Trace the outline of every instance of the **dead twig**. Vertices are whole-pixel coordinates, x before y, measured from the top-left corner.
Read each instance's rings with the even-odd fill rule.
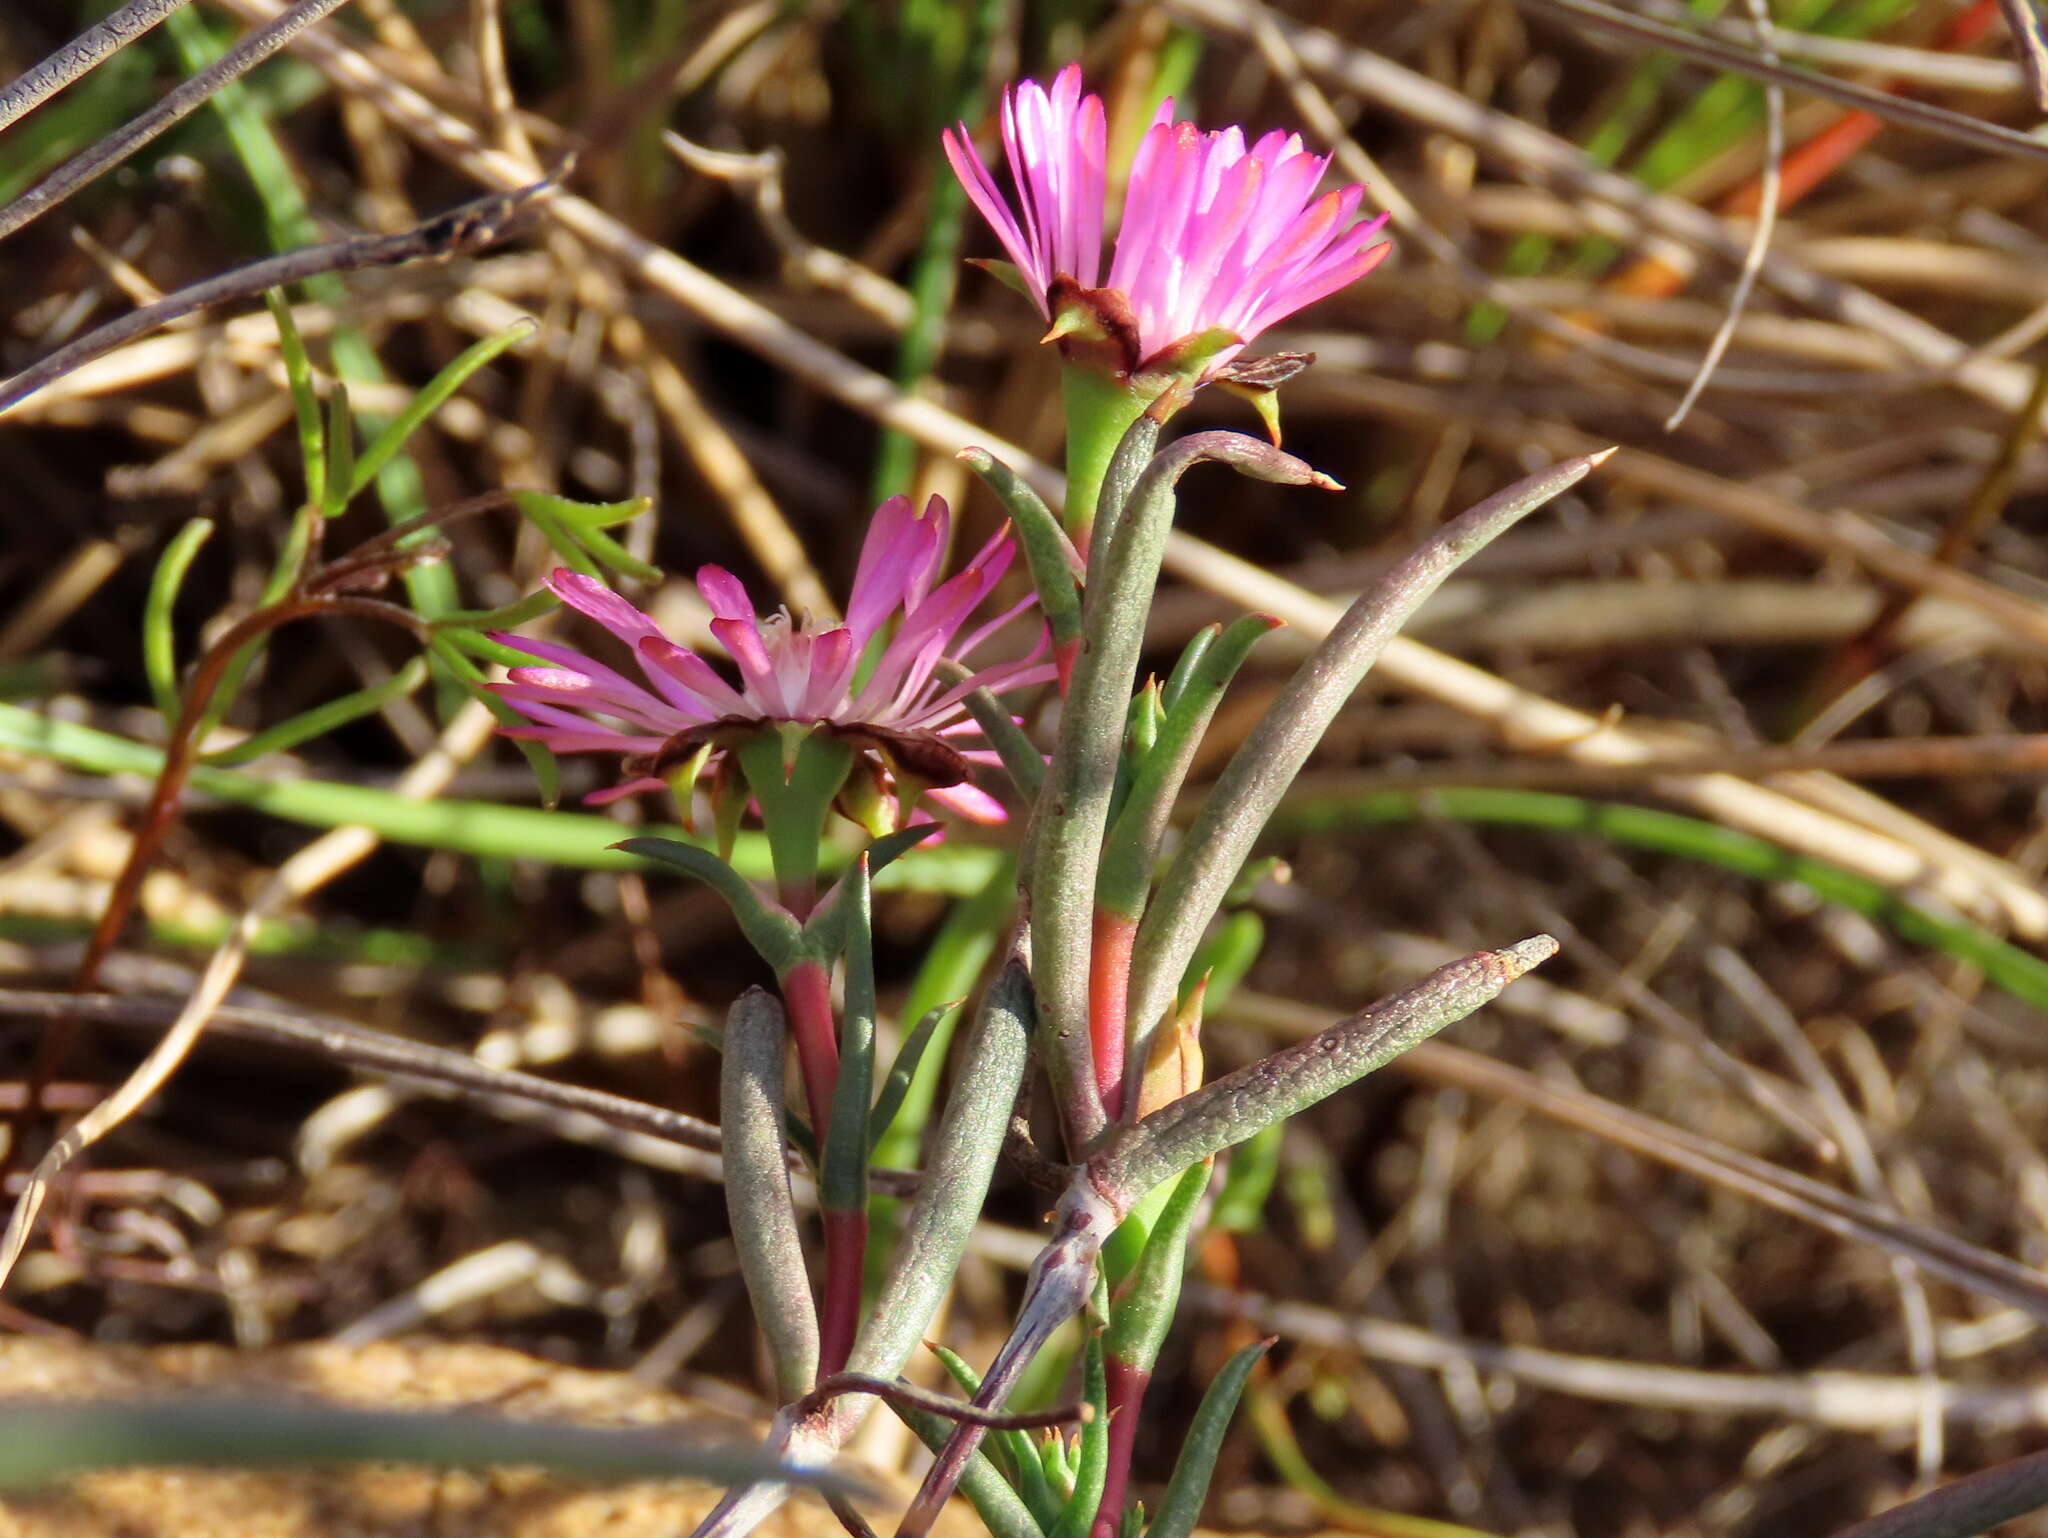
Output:
[[[180,84],[154,106],[72,158],[0,211],[0,238],[12,234],[127,157],[198,108],[220,89],[278,51],[296,36],[344,4],[347,0],[299,0],[298,4],[271,19],[198,74]]]
[[[0,130],[90,71],[94,66],[146,33],[188,0],[132,0],[126,5],[39,62],[0,93]]]
[[[492,192],[397,233],[364,236],[278,253],[192,284],[129,312],[76,339],[0,384],[0,414],[74,369],[130,341],[196,312],[325,274],[449,258],[483,249],[505,237],[536,195],[556,185],[568,168],[566,163],[548,177],[507,192]]]
[[[330,1015],[222,1003],[213,1013],[211,1031],[224,1037],[303,1050],[352,1070],[407,1080],[458,1095],[489,1110],[515,1102],[589,1117],[614,1128],[714,1154],[722,1148],[719,1128],[701,1119],[642,1101],[517,1070],[492,1066],[474,1057],[365,1027]],[[0,990],[0,1018],[52,1022],[66,1018],[125,1029],[159,1031],[179,1017],[177,1000],[135,995]],[[915,1195],[918,1179],[913,1171],[874,1170],[876,1188],[892,1195]],[[21,1103],[23,1096],[0,1094],[0,1108]]]
[[[1768,252],[1777,217],[1782,180],[1782,161],[1785,145],[1783,84],[1774,79],[1765,83],[1766,151],[1756,224],[1723,319],[1701,361],[1697,376],[1664,424],[1665,432],[1675,432],[1684,422],[1714,374],[1734,336]],[[1761,56],[1772,66],[1779,64],[1773,38],[1773,27],[1766,0],[1749,0],[1750,14]]]

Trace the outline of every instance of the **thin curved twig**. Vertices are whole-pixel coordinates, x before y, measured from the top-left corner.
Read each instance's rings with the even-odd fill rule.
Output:
[[[134,0],[43,59],[0,92],[0,130],[4,128],[50,96],[66,88],[112,54],[139,38],[185,4],[188,0]]]
[[[995,1430],[1034,1430],[1092,1421],[1095,1407],[1082,1401],[1036,1412],[1009,1413],[987,1409],[895,1379],[853,1372],[839,1372],[820,1381],[815,1389],[791,1407],[798,1416],[811,1415],[839,1396],[850,1394],[871,1395],[893,1406],[924,1411],[960,1424]]]
[[[516,1101],[592,1118],[611,1127],[715,1155],[722,1151],[720,1128],[685,1113],[600,1090],[478,1061],[476,1057],[364,1027],[337,1016],[225,1003],[213,1013],[211,1028],[217,1035],[309,1051],[352,1070],[410,1080],[444,1090],[487,1106]],[[49,1021],[68,1017],[118,1028],[160,1031],[179,1014],[178,1001],[169,997],[0,990],[0,1018]],[[870,1172],[876,1188],[895,1196],[914,1196],[920,1182],[915,1171],[878,1168]]]
[[[1999,7],[2006,24],[2025,81],[2034,104],[2044,111],[2048,111],[2048,32],[2030,0],[1999,0]]]
[[[508,192],[494,192],[455,207],[402,232],[364,236],[298,248],[254,261],[182,288],[161,299],[128,312],[74,340],[0,384],[0,414],[75,369],[125,343],[201,310],[325,274],[396,265],[423,259],[443,259],[481,249],[501,239],[534,196],[559,181],[565,167],[542,180]]]
[[[1732,339],[1760,275],[1776,223],[1782,185],[1782,162],[1785,145],[1785,110],[1783,86],[1775,79],[1765,82],[1766,150],[1755,228],[1724,317],[1700,363],[1697,374],[1682,399],[1663,424],[1665,432],[1674,432],[1682,425],[1713,376]],[[1761,57],[1774,66],[1780,63],[1773,38],[1773,26],[1766,0],[1749,0],[1749,7]]]
[[[301,0],[297,5],[252,33],[207,68],[177,86],[156,105],[75,156],[0,211],[0,238],[4,238],[53,208],[91,180],[116,165],[202,105],[224,85],[242,75],[286,45],[291,39],[341,6],[347,0]]]
[[[1787,68],[1775,58],[1693,31],[1613,8],[1598,0],[1523,0],[1527,4],[1725,70],[1822,97],[1906,127],[1994,153],[2048,161],[2048,142],[2000,125],[1988,123],[1889,92],[1826,75]]]

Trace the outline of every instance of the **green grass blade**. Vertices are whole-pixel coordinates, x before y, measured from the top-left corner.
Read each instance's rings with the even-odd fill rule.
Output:
[[[194,768],[190,783],[196,793],[306,826],[325,828],[361,823],[389,842],[495,859],[526,859],[584,869],[643,871],[654,867],[617,847],[622,825],[601,815],[459,800],[413,801],[380,788],[308,779],[277,779],[202,765]],[[48,718],[13,704],[0,703],[0,748],[57,761],[91,773],[154,779],[164,764],[162,750],[77,724]],[[877,883],[878,888],[967,896],[981,890],[1005,861],[1000,851],[950,842],[935,849],[919,849],[895,862]],[[744,834],[734,852],[734,868],[750,880],[771,874],[765,839]],[[851,853],[836,844],[826,852],[829,864],[842,867]],[[680,828],[649,828],[679,840],[688,837]]]
[[[324,428],[319,401],[314,389],[311,364],[285,295],[274,288],[263,295],[278,329],[280,348],[292,397],[301,450],[306,502],[318,508],[326,505],[326,454]]]
[[[871,1111],[869,1119],[870,1156],[890,1127],[935,1036],[940,1023],[954,1015],[964,1000],[956,1000],[927,1012],[898,1047],[888,1075]]]
[[[1004,856],[994,864],[981,884],[950,914],[934,938],[902,1007],[904,1018],[920,1018],[939,1010],[940,1020],[874,1151],[877,1164],[886,1167],[911,1167],[917,1159],[924,1132],[929,1123],[959,1012],[948,1003],[969,996],[993,954],[1014,905],[1015,864]],[[940,853],[950,845],[923,854]]]
[[[212,520],[201,517],[189,520],[169,542],[153,574],[146,599],[143,620],[143,660],[152,698],[166,725],[176,723],[181,710],[174,631],[172,621],[174,604],[194,558],[216,527]]]
[[[350,498],[361,493],[396,454],[408,438],[479,369],[506,350],[533,335],[539,323],[529,317],[523,317],[464,350],[414,395],[399,415],[382,428],[357,460],[347,486]]]
[[[327,702],[258,733],[229,748],[206,756],[205,762],[222,767],[233,767],[255,761],[271,753],[286,751],[385,708],[391,702],[415,692],[429,675],[427,659],[417,655],[384,680]]]
[[[322,232],[298,184],[293,163],[270,128],[263,99],[245,81],[232,81],[210,99],[208,106],[218,114],[257,195],[273,249],[280,251],[321,241]],[[378,479],[378,493],[387,520],[395,525],[426,512],[425,483],[416,465],[402,453],[389,461]],[[189,69],[201,70],[219,58],[227,48],[193,6],[167,17],[165,27]],[[336,378],[381,382],[388,377],[371,345],[357,327],[343,322],[330,339]],[[455,575],[447,566],[436,564],[407,569],[402,579],[415,611],[429,619],[456,605]],[[327,274],[305,283],[307,294],[345,316],[352,303],[348,286],[338,274]],[[326,489],[331,497],[344,485],[329,472]],[[365,417],[365,424],[375,429],[378,419]]]

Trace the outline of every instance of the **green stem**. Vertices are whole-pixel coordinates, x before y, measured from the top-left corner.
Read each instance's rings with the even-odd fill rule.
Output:
[[[1062,367],[1062,396],[1067,428],[1067,490],[1064,525],[1077,547],[1085,553],[1091,537],[1102,483],[1119,442],[1151,400],[1130,386],[1077,364]]]
[[[1750,835],[1659,809],[1544,792],[1476,788],[1291,799],[1268,824],[1268,835],[1287,836],[1445,818],[1466,822],[1489,822],[1582,834],[1709,863],[1755,879],[1791,881],[1832,902],[1889,927],[1900,936],[1978,967],[1992,983],[2037,1008],[2048,1008],[2048,962],[1967,921],[1926,908],[1895,891],[1833,865],[1790,852]]]
[[[327,828],[361,823],[386,842],[492,859],[523,859],[581,869],[643,871],[659,867],[619,847],[622,824],[602,815],[464,800],[414,801],[381,788],[310,779],[288,779],[195,765],[187,781],[194,792],[305,826]],[[0,748],[60,763],[93,774],[154,780],[164,769],[164,750],[0,702]],[[982,890],[1007,858],[995,849],[950,842],[937,848],[916,849],[877,874],[877,888],[924,891],[966,898]],[[772,872],[765,837],[742,834],[732,854],[736,871],[750,880],[766,879]],[[849,852],[836,841],[825,852],[828,869],[844,868]],[[655,826],[646,831],[672,839],[688,838],[681,828]]]
[[[817,731],[801,728],[806,734],[790,755],[783,732],[765,731],[749,738],[738,748],[737,757],[748,786],[760,806],[782,905],[800,920],[807,918],[816,902],[817,876],[825,819],[854,762],[854,749]]]

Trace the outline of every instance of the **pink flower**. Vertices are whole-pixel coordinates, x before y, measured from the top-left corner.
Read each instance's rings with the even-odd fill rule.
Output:
[[[1163,102],[1134,157],[1108,281],[1099,287],[1107,122],[1100,98],[1082,94],[1078,65],[1057,75],[1050,92],[1029,80],[1006,92],[1001,110],[1005,151],[1019,195],[1014,215],[962,124],[943,135],[947,158],[1057,332],[1066,324],[1059,311],[1074,298],[1087,303],[1123,352],[1127,373],[1170,364],[1163,356],[1177,345],[1219,331],[1237,339],[1217,347],[1213,336],[1197,347],[1204,377],[1214,377],[1257,333],[1365,275],[1391,250],[1379,236],[1386,216],[1353,224],[1365,190],[1357,184],[1315,195],[1330,158],[1307,153],[1298,135],[1270,132],[1248,150],[1240,127],[1209,132],[1173,119],[1172,99]]]
[[[632,650],[644,684],[568,647],[504,633],[493,638],[541,661],[517,668],[492,689],[536,724],[508,729],[507,735],[541,742],[557,753],[621,753],[632,780],[585,797],[594,804],[668,786],[667,772],[703,752],[701,768],[715,773],[730,744],[743,734],[789,723],[816,725],[856,743],[870,763],[898,782],[909,776],[933,788],[931,798],[976,821],[1001,821],[1001,806],[967,781],[969,763],[994,761],[991,751],[962,752],[948,740],[975,730],[964,699],[977,686],[1001,692],[1052,679],[1042,642],[1025,658],[986,666],[956,685],[938,674],[941,661],[967,662],[984,641],[1035,601],[1029,597],[959,639],[960,630],[1002,578],[1015,554],[1006,528],[990,540],[962,572],[934,587],[946,549],[951,516],[945,500],[934,496],[921,516],[899,495],[879,507],[864,542],[845,622],[822,625],[781,612],[759,617],[742,582],[720,566],[699,570],[697,585],[714,616],[710,628],[731,659],[738,681],[730,682],[701,657],[663,635],[651,618],[594,579],[558,568],[546,584],[565,604],[596,621]],[[893,618],[899,621],[864,681],[856,680],[871,644]]]

